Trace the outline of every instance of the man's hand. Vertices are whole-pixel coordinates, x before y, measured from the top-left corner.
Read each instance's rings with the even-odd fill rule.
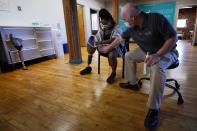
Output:
[[[111,50],[111,46],[109,45],[107,46],[105,46],[98,48],[99,52],[103,53],[107,53]]]
[[[152,54],[150,55],[145,59],[145,63],[146,63],[148,67],[152,66],[157,63],[160,59],[160,57],[156,54]]]
[[[107,53],[111,50],[117,46],[122,42],[124,41],[124,38],[123,40],[121,36],[119,37],[114,40],[113,41],[110,45],[101,47],[102,48],[98,49],[101,53]]]

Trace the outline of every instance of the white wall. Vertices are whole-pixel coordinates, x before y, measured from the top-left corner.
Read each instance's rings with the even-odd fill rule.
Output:
[[[112,4],[112,0],[106,0],[105,5],[106,5],[106,9],[112,14],[113,14]],[[127,1],[129,0],[119,0],[119,4],[118,2],[119,6],[123,6],[128,2],[130,2],[134,0]]]
[[[106,8],[112,15],[113,16],[112,1],[113,0],[106,0],[105,2],[105,6]],[[122,1],[123,0],[121,0],[121,1]]]
[[[57,26],[57,23],[60,23],[61,27],[61,33],[63,36],[63,42],[66,42],[67,40],[65,27],[63,10],[62,1],[63,0],[4,0],[9,2],[9,8],[8,6],[9,11],[0,11],[0,26],[32,26],[32,22],[34,18],[35,19],[37,20],[41,23],[41,27],[43,25],[48,25],[53,27],[53,28]],[[22,7],[22,11],[18,11],[17,8],[17,6],[21,6]]]
[[[48,24],[53,27],[53,28],[57,26],[57,23],[60,23],[61,27],[61,33],[63,37],[63,43],[67,42],[66,32],[64,19],[64,15],[63,11],[62,0],[6,0],[4,1],[9,1],[9,11],[0,11],[0,26],[32,26],[32,22],[34,18],[35,19],[42,23],[40,24],[43,25],[48,25]],[[84,6],[84,22],[85,36],[86,42],[91,33],[91,26],[90,13],[90,9],[93,9],[98,11],[102,8],[106,8],[105,4],[107,0],[77,0],[77,3]],[[17,6],[21,6],[22,7],[22,11],[21,12],[17,10]]]
[[[88,38],[91,34],[91,22],[90,13],[90,9],[93,9],[98,11],[102,8],[105,8],[105,0],[77,0],[77,3],[83,6],[84,23],[85,35],[86,42]]]

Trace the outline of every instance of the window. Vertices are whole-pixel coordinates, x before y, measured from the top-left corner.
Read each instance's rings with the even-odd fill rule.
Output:
[[[92,26],[92,30],[98,30],[97,16],[97,14],[91,14],[92,22],[91,20]]]
[[[90,9],[91,25],[91,31],[94,36],[97,32],[99,27],[98,26],[98,15],[96,10]]]
[[[178,19],[177,22],[177,28],[183,28],[187,27],[187,19]]]

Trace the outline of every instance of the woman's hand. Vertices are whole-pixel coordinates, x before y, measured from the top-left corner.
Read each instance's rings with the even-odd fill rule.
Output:
[[[105,33],[107,35],[111,34],[112,30],[106,30]]]

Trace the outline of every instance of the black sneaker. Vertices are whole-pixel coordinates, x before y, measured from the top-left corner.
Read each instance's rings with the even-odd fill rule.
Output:
[[[137,91],[139,90],[139,88],[137,84],[133,85],[132,86],[129,82],[127,83],[121,83],[119,84],[121,88],[134,90]]]
[[[157,127],[159,122],[160,116],[160,109],[149,109],[149,111],[144,122],[145,127],[149,129],[153,129]]]
[[[92,68],[91,67],[87,67],[81,71],[80,72],[81,76],[82,75],[90,74],[92,70]]]

